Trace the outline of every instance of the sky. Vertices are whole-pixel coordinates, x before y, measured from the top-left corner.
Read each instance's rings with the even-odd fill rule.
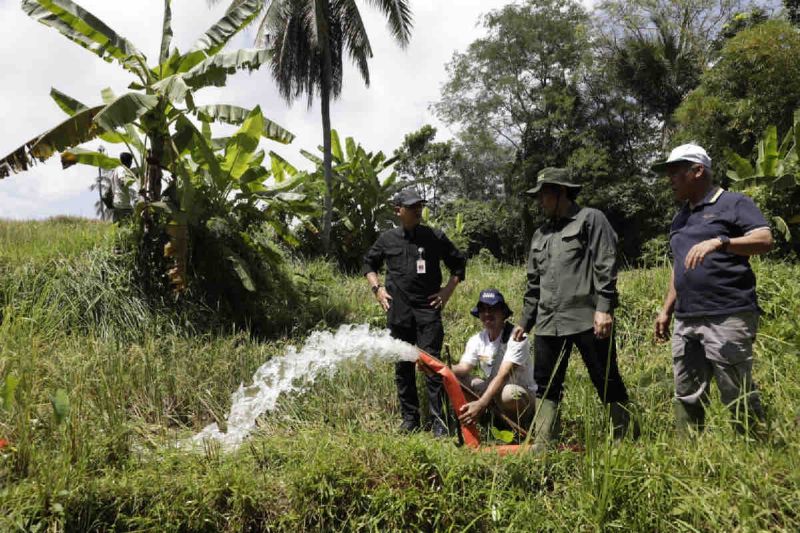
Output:
[[[445,66],[456,51],[464,51],[470,43],[484,34],[478,23],[482,14],[506,4],[508,0],[411,0],[415,26],[409,46],[402,50],[391,38],[382,15],[365,1],[359,4],[375,55],[369,64],[371,85],[367,88],[352,64],[346,64],[342,96],[331,104],[332,126],[343,136],[351,136],[369,151],[383,151],[389,155],[402,142],[404,135],[429,123],[438,128],[440,141],[453,135],[431,112],[429,105],[437,100],[446,76]],[[107,63],[64,37],[55,30],[33,21],[22,12],[18,0],[0,0],[0,125],[0,158],[67,118],[48,95],[52,86],[90,106],[101,102],[100,91],[107,86],[122,95],[133,76],[115,63]],[[0,219],[39,219],[59,215],[94,217],[97,193],[88,189],[97,176],[97,169],[79,164],[63,171],[57,156],[27,171],[0,180]],[[196,96],[197,105],[224,103],[250,108],[260,105],[265,115],[298,136],[290,146],[267,142],[263,148],[273,150],[302,167],[305,161],[298,153],[303,148],[313,152],[322,140],[320,109],[317,101],[309,108],[305,97],[290,105],[281,99],[266,67],[250,74],[243,72],[229,77],[227,87],[202,89]],[[134,44],[154,64],[160,46],[163,0],[82,0],[78,3]],[[186,51],[223,13],[228,1],[209,9],[204,0],[173,0],[173,46]],[[253,35],[250,29],[229,43],[228,48],[252,47]],[[116,157],[120,145],[109,145],[109,154]],[[88,148],[96,149],[102,142],[87,143]]]

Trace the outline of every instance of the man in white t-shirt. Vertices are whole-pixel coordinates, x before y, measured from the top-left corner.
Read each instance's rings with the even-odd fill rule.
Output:
[[[116,222],[120,222],[132,216],[133,212],[133,205],[130,187],[135,181],[135,176],[130,169],[132,165],[132,155],[127,152],[122,152],[119,157],[120,161],[120,165],[113,170],[109,177],[111,191],[113,204],[112,217],[112,221]]]
[[[506,320],[512,313],[501,292],[493,288],[481,291],[477,305],[470,313],[481,320],[484,329],[469,339],[462,358],[452,371],[475,392],[479,394],[480,398],[465,405],[459,414],[459,419],[466,424],[478,421],[493,399],[506,415],[524,427],[528,426],[534,411],[534,401],[536,389],[533,372],[533,366],[527,338],[517,342],[510,337],[514,326]],[[484,375],[480,377],[470,375],[476,368]]]

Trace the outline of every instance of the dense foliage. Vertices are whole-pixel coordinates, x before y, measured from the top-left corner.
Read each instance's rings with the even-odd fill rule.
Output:
[[[719,163],[716,170],[724,172],[724,153],[727,148],[741,154],[751,153],[757,141],[769,125],[776,125],[780,131],[786,131],[792,126],[794,110],[800,107],[800,89],[794,81],[800,76],[800,35],[795,27],[782,20],[771,20],[740,32],[729,40],[722,49],[718,61],[704,73],[699,87],[689,95],[675,114],[680,125],[675,140],[698,140],[708,149],[711,157]]]

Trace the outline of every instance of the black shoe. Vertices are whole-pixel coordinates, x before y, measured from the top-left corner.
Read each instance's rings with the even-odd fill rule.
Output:
[[[449,433],[447,428],[443,424],[439,423],[434,423],[432,427],[432,431],[433,437],[438,439],[443,438],[449,437]]]
[[[418,421],[412,420],[404,420],[400,426],[400,431],[403,433],[414,433],[420,431],[420,425]]]

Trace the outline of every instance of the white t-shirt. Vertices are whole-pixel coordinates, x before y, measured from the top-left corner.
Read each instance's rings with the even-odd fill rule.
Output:
[[[136,178],[132,171],[123,165],[118,165],[111,173],[109,177],[112,192],[114,209],[128,209],[132,208],[132,197],[130,187]]]
[[[465,351],[461,358],[459,363],[465,363],[475,367],[479,367],[489,381],[495,377],[502,362],[509,361],[516,365],[511,372],[508,383],[518,385],[528,390],[531,394],[535,394],[536,388],[533,372],[533,364],[530,354],[528,338],[520,342],[510,339],[506,345],[502,343],[502,334],[492,342],[486,330],[482,330],[481,332],[471,337],[466,344]]]

